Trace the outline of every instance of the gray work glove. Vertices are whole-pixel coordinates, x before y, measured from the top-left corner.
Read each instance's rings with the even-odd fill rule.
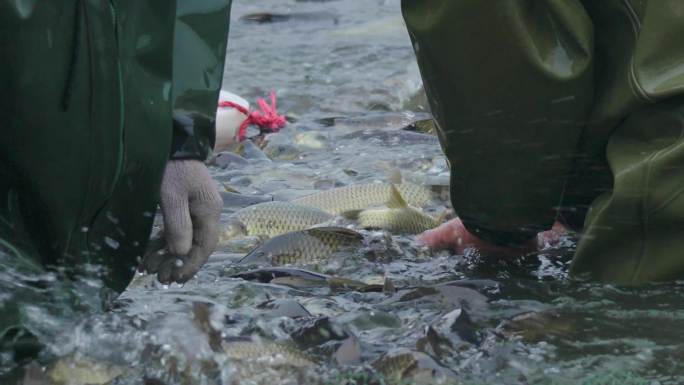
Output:
[[[216,185],[212,179],[205,164],[196,160],[170,160],[166,166],[161,188],[160,203],[164,220],[164,231],[167,249],[147,254],[143,263],[148,273],[157,273],[160,283],[178,282],[182,283],[190,279],[204,264],[217,245],[219,230],[219,220],[223,202]]]

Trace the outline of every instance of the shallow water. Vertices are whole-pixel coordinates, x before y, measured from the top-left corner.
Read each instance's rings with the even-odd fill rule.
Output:
[[[379,286],[385,290],[369,291],[326,285],[289,286],[230,278],[255,266],[234,266],[249,247],[249,241],[224,242],[196,278],[184,285],[161,286],[148,276],[139,276],[107,312],[97,312],[105,299],[97,282],[59,283],[58,272],[36,278],[10,268],[0,269],[0,293],[18,292],[35,299],[36,305],[21,310],[36,335],[47,345],[39,363],[54,372],[55,362],[80,365],[118,384],[277,384],[400,383],[531,384],[684,384],[684,282],[633,289],[569,281],[566,273],[575,243],[572,238],[564,239],[558,248],[516,260],[492,261],[473,255],[431,253],[414,243],[414,237],[362,230],[364,245],[359,251],[314,267],[321,272]],[[267,160],[257,152],[243,165],[210,169],[215,179],[252,198],[246,199],[227,194],[222,222],[248,202],[274,199],[285,200],[337,186],[385,180],[398,168],[405,179],[432,187],[436,199],[425,209],[435,215],[447,207],[448,170],[435,137],[400,130],[412,121],[427,116],[420,101],[420,82],[408,37],[402,27],[398,0],[307,2],[257,0],[234,3],[225,88],[251,100],[277,90],[280,110],[296,120],[280,133],[268,137]],[[308,359],[292,358],[285,352],[260,354],[262,359],[239,360],[224,350],[235,337],[281,342],[306,354]],[[242,15],[266,11],[277,13],[314,12],[317,16],[261,25],[238,20]],[[382,357],[412,352],[421,362],[401,378]],[[0,374],[17,368],[8,357],[0,357]],[[48,294],[56,286],[66,286],[59,294]],[[79,377],[71,365],[71,380]]]

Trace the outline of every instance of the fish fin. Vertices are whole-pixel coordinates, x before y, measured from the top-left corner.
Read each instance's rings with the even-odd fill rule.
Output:
[[[387,207],[392,208],[404,208],[408,206],[408,205],[401,195],[401,194],[394,184],[391,184],[390,190],[390,197],[388,202],[387,203]]]
[[[360,210],[351,210],[340,213],[340,215],[346,219],[351,220],[357,220],[360,214],[363,210],[362,209]]]
[[[398,169],[394,169],[391,173],[389,177],[389,182],[392,184],[401,184],[402,182],[402,175],[400,170]]]
[[[253,264],[258,263],[271,263],[270,259],[267,253],[262,250],[260,245],[254,248],[246,254],[246,255],[236,262],[237,265]]]
[[[241,193],[227,184],[225,183],[221,183],[225,191],[232,193],[240,194]]]

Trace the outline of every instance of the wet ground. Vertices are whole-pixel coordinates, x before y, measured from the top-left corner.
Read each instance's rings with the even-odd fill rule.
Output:
[[[566,276],[575,241],[569,236],[559,246],[525,258],[497,261],[474,255],[452,255],[447,252],[432,253],[415,243],[414,236],[362,230],[363,246],[314,267],[331,278],[289,273],[281,280],[234,278],[238,274],[261,266],[235,265],[253,243],[250,239],[223,242],[197,277],[184,285],[161,286],[148,276],[139,276],[107,312],[97,312],[104,302],[97,282],[80,280],[46,303],[46,291],[57,285],[58,275],[50,274],[35,278],[13,269],[0,269],[0,295],[14,291],[36,298],[36,305],[21,310],[37,336],[48,346],[39,361],[57,383],[172,384],[367,384],[375,383],[552,384],[684,384],[684,282],[634,289],[575,282]],[[280,108],[293,122],[280,133],[269,137],[264,151],[244,152],[245,162],[211,169],[214,178],[241,194],[226,194],[222,224],[240,207],[266,200],[285,200],[340,186],[386,180],[398,169],[405,180],[431,187],[435,197],[425,210],[436,215],[447,207],[448,170],[435,137],[404,130],[411,122],[428,117],[421,100],[420,82],[410,44],[400,18],[399,0],[331,1],[252,0],[234,3],[225,87],[251,101],[276,89]],[[263,11],[294,16],[264,20],[263,16],[241,21],[242,16]],[[0,374],[17,368],[7,356],[0,358]],[[34,363],[28,378],[40,381],[41,371]]]

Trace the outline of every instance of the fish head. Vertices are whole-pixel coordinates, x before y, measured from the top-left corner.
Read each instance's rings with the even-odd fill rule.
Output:
[[[226,227],[224,233],[224,238],[229,239],[240,238],[249,235],[246,225],[242,221],[235,219],[230,222]]]
[[[266,263],[270,264],[272,255],[264,250],[260,247],[257,247],[240,260],[237,264],[249,264]]]

